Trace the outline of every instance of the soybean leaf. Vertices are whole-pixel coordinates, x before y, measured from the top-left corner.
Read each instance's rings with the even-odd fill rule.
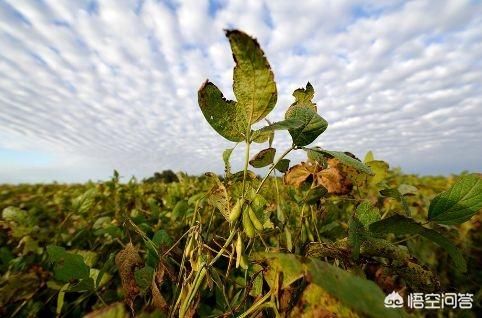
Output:
[[[225,99],[222,93],[213,83],[206,81],[201,87],[198,92],[198,103],[205,118],[215,131],[225,138],[231,141],[236,142],[244,140],[248,124],[246,118],[246,114],[242,108],[234,101],[228,100]]]
[[[463,273],[467,271],[467,267],[466,262],[460,250],[449,240],[441,234],[432,229],[425,228],[421,233],[421,235],[430,240],[434,242],[445,250],[452,259],[457,270]]]
[[[75,211],[81,214],[87,213],[94,205],[95,203],[95,197],[97,193],[97,189],[93,188],[86,191],[86,192],[79,196],[74,199],[72,203],[74,211]]]
[[[397,235],[403,235],[410,234],[408,235],[418,234],[432,241],[442,247],[449,255],[452,259],[457,270],[464,273],[467,269],[466,262],[461,253],[454,244],[442,235],[434,230],[426,228],[411,219],[398,214],[374,223],[370,225],[370,231],[377,234],[393,233]]]
[[[259,143],[263,143],[272,139],[273,137],[274,139],[274,131],[272,130],[267,130],[261,131],[263,130],[252,131],[251,140],[254,142]]]
[[[215,180],[215,185],[211,189],[208,195],[208,202],[219,210],[224,217],[228,220],[229,215],[230,211],[229,198],[227,191],[224,185],[214,173],[207,173],[205,174]],[[236,174],[232,176],[234,177],[236,175]]]
[[[410,210],[407,202],[405,198],[398,190],[399,189],[384,189],[380,191],[380,194],[386,197],[390,197],[395,199],[400,202],[406,215],[409,216],[411,215]]]
[[[373,175],[373,173],[369,167],[368,167],[360,161],[349,156],[343,152],[337,151],[332,151],[320,149],[312,148],[311,150],[319,152],[322,154],[328,155],[337,159],[341,162],[341,163],[354,168],[359,171],[370,175]]]
[[[352,251],[352,255],[355,260],[359,259],[360,251],[360,247],[365,235],[364,225],[359,221],[355,215],[353,215],[350,219],[349,223],[348,234],[348,240],[349,244],[351,247]]]
[[[356,311],[364,314],[368,317],[381,318],[392,318],[405,316],[403,309],[393,309],[385,308],[382,301],[386,296],[379,287],[372,281],[354,275],[342,269],[320,260],[312,258],[308,266],[308,271],[310,275],[312,283],[321,287],[348,307]]]
[[[387,318],[404,317],[403,310],[391,309],[385,308],[383,304],[384,294],[381,290],[374,282],[354,275],[344,270],[315,258],[302,258],[293,254],[271,253],[259,253],[252,256],[269,266],[265,272],[264,276],[268,284],[272,287],[279,283],[276,280],[277,272],[283,272],[282,278],[281,287],[285,288],[297,280],[304,277],[311,283],[320,287],[337,299],[344,305],[369,317],[382,318]]]
[[[321,165],[323,166],[321,167],[326,167],[327,163],[326,159],[323,154],[318,151],[308,148],[306,148],[305,151],[307,152],[307,156],[310,161],[315,162]]]
[[[300,88],[296,89],[293,93],[293,97],[294,96],[296,101],[295,102],[296,104],[305,106],[310,108],[316,111],[316,104],[312,102],[312,100],[314,96],[314,89],[310,82],[308,82],[306,86],[306,88]]]
[[[463,223],[468,220],[482,208],[482,178],[474,174],[461,176],[457,181],[450,189],[439,194],[430,203],[428,214],[428,220],[437,222],[437,223],[450,225]]]
[[[260,168],[265,167],[272,163],[276,152],[276,148],[268,148],[262,150],[253,157],[249,162],[250,165],[256,168]]]
[[[143,291],[147,290],[151,285],[154,273],[154,269],[150,266],[146,266],[142,268],[135,271],[134,276],[138,287]]]
[[[295,119],[301,121],[303,124],[298,128],[293,128],[288,130],[292,138],[294,144],[298,146],[305,146],[312,143],[317,137],[325,131],[328,126],[328,122],[315,112],[317,111],[305,106],[292,105],[288,110],[285,115],[286,119]]]
[[[303,121],[293,118],[291,119],[287,119],[277,122],[273,123],[258,130],[258,132],[272,131],[275,130],[285,130],[299,128],[303,125]]]
[[[243,32],[236,30],[226,30],[226,36],[228,37],[235,62],[233,90],[240,108],[244,110],[248,123],[253,124],[263,119],[275,106],[277,99],[277,90],[273,72],[264,54],[257,41]]]
[[[223,155],[222,155],[225,166],[225,172],[227,176],[231,175],[231,168],[230,161],[230,157],[234,149],[235,148],[229,148],[225,150],[224,149]]]
[[[402,184],[397,188],[400,194],[404,196],[407,195],[414,195],[418,190],[416,187],[408,184]]]
[[[290,160],[285,158],[280,160],[279,160],[275,166],[275,169],[282,173],[286,172],[289,168]]]
[[[308,190],[308,192],[305,197],[304,202],[305,200],[306,204],[316,204],[322,197],[328,193],[328,191],[325,187],[320,185],[320,186],[315,187]]]
[[[374,156],[372,151],[368,151],[365,156],[363,162],[366,163],[370,162],[371,161],[375,161]]]
[[[370,225],[371,224],[380,220],[380,215],[379,210],[371,205],[368,201],[364,201],[359,205],[358,206],[356,210],[356,214],[358,219],[364,226],[367,230]]]
[[[56,280],[61,281],[66,283],[72,280],[77,279],[85,279],[89,278],[90,271],[89,267],[85,263],[83,257],[79,255],[66,252],[62,247],[54,246],[51,245],[47,247],[47,251],[49,258],[54,264],[54,276]]]
[[[388,174],[389,165],[385,162],[380,160],[372,160],[374,161],[365,162],[365,165],[369,167],[373,173],[374,174],[369,180],[370,185],[375,185],[384,180]]]

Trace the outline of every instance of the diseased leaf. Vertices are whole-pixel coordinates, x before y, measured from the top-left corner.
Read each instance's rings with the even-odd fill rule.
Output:
[[[310,82],[308,82],[306,86],[306,88],[300,88],[296,89],[293,93],[293,95],[295,98],[295,102],[296,104],[305,106],[312,109],[316,111],[316,104],[312,102],[312,100],[314,96],[314,89]]]
[[[249,162],[249,164],[255,168],[260,168],[265,167],[273,163],[274,155],[275,157],[276,149],[274,148],[268,148],[262,150],[253,157]]]
[[[417,193],[418,189],[414,186],[407,184],[402,184],[397,188],[401,195],[405,196],[406,195],[413,195]]]
[[[248,124],[246,118],[246,114],[235,101],[227,100],[224,97],[222,93],[213,83],[206,81],[199,90],[198,95],[198,102],[201,110],[208,123],[222,136],[230,141],[237,142],[244,140]]]
[[[329,168],[323,169],[316,173],[316,183],[323,186],[327,189],[328,193],[333,194],[344,195],[350,193],[352,189],[352,183],[347,174],[339,163],[338,159],[329,159],[327,163]]]
[[[283,178],[285,184],[292,185],[296,187],[300,187],[302,183],[303,183],[312,175],[313,171],[310,170],[308,166],[302,163],[291,167],[285,174]]]
[[[233,88],[239,107],[244,110],[248,123],[253,124],[263,119],[275,106],[277,99],[277,91],[273,73],[267,60],[257,41],[243,32],[236,30],[227,30],[226,35],[229,40],[235,64],[233,79]]]
[[[410,235],[417,234],[429,239],[443,248],[449,255],[452,259],[457,270],[464,273],[467,269],[467,266],[462,254],[455,245],[442,235],[434,230],[426,228],[416,222],[412,219],[397,214],[395,215],[371,224],[369,228],[371,232],[378,234],[393,233],[397,235]]]
[[[285,173],[289,168],[290,161],[289,159],[283,158],[276,163],[275,168],[277,170],[282,173]]]
[[[373,175],[373,173],[370,168],[365,165],[360,161],[356,159],[355,159],[343,152],[335,151],[324,150],[313,148],[310,150],[317,151],[323,154],[328,155],[337,159],[343,164],[352,167],[361,172],[371,175]]]
[[[205,174],[209,176],[216,181],[214,186],[213,186],[208,194],[208,201],[212,206],[216,207],[227,220],[229,216],[230,210],[229,197],[226,188],[216,175],[212,173]],[[235,177],[236,174],[232,176]]]
[[[225,172],[226,176],[230,176],[231,174],[231,168],[230,161],[230,157],[234,149],[235,148],[229,148],[225,150],[224,149],[223,155],[222,155],[225,166]]]
[[[428,214],[428,219],[437,223],[450,225],[463,223],[468,220],[482,208],[482,178],[474,173],[469,175],[461,176],[457,181],[450,189],[439,194],[430,203]]]

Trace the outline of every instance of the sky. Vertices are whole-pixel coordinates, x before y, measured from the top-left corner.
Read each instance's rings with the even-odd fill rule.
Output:
[[[108,179],[116,168],[125,179],[135,176],[140,179],[166,169],[196,174],[208,171],[223,172],[222,151],[234,144],[220,137],[204,119],[197,103],[197,91],[206,78],[212,81],[232,100],[232,70],[234,63],[223,29],[238,28],[257,38],[273,69],[278,89],[277,107],[267,116],[272,122],[283,119],[285,111],[293,101],[292,92],[309,82],[313,84],[319,114],[329,122],[328,130],[312,144],[326,149],[349,151],[362,158],[369,149],[392,167],[401,167],[404,172],[431,175],[458,173],[464,170],[482,171],[482,1],[339,1],[271,1],[249,0],[215,1],[192,0],[184,1],[120,1],[0,0],[0,183],[39,182],[77,182]],[[274,144],[280,154],[291,144],[288,132],[277,132]],[[239,145],[233,153],[233,170],[241,169],[244,149]],[[290,156],[294,163],[304,160],[306,154],[299,152]],[[267,146],[255,145],[254,152]]]

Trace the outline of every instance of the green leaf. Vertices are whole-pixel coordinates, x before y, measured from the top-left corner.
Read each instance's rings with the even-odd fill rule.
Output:
[[[318,163],[319,164],[323,167],[326,167],[327,164],[325,156],[321,153],[320,152],[313,149],[307,148],[303,149],[307,152],[307,156],[309,160],[309,161]]]
[[[187,213],[189,208],[188,204],[186,200],[181,200],[177,202],[172,212],[172,215],[175,219],[183,216]]]
[[[248,125],[245,112],[239,106],[235,101],[227,100],[224,97],[222,93],[213,83],[206,81],[201,87],[198,92],[198,103],[204,116],[213,129],[226,139],[234,142],[238,142],[245,139],[245,135]]]
[[[370,231],[376,234],[381,234],[392,233],[398,235],[403,235],[407,234],[411,235],[414,234],[418,234],[424,230],[425,228],[416,222],[412,219],[398,214],[395,215],[373,223],[369,227]]]
[[[277,90],[274,75],[266,58],[257,41],[243,32],[236,30],[226,30],[226,36],[228,37],[235,62],[233,90],[240,108],[244,110],[248,123],[253,124],[263,119],[275,106],[277,99]]]
[[[482,178],[474,174],[461,176],[453,186],[448,190],[439,194],[430,203],[428,214],[428,220],[437,222],[437,223],[450,225],[463,223],[468,220],[482,208]]]
[[[392,318],[405,316],[403,309],[390,309],[383,306],[383,301],[386,296],[378,286],[372,281],[354,275],[342,269],[317,259],[311,259],[308,268],[312,283],[321,287],[348,307],[369,317],[382,318]]]
[[[68,282],[75,279],[85,279],[89,278],[90,270],[88,266],[84,262],[82,256],[74,254],[69,253],[65,253],[59,261],[55,262],[54,271],[54,275],[55,279],[64,282]]]
[[[136,281],[138,287],[143,291],[144,291],[151,286],[152,281],[154,273],[155,272],[153,268],[149,266],[142,267],[144,268],[139,269],[134,272],[135,281]]]
[[[276,149],[274,148],[268,148],[262,150],[253,157],[249,162],[250,165],[256,168],[260,168],[265,167],[273,163],[274,155],[275,157]]]
[[[349,223],[348,234],[348,240],[349,244],[351,247],[352,251],[352,255],[355,260],[359,259],[361,243],[364,239],[365,234],[364,225],[353,215],[350,219]]]
[[[466,262],[460,250],[449,240],[441,234],[432,229],[425,228],[421,233],[421,235],[430,240],[434,242],[447,252],[447,253],[452,259],[457,270],[462,273],[467,271],[467,267]]]
[[[165,248],[169,246],[173,243],[172,239],[166,231],[162,229],[156,231],[152,239],[152,241],[156,246],[158,248]]]
[[[363,225],[367,230],[369,226],[371,226],[369,225],[380,220],[380,214],[378,209],[374,207],[367,201],[364,201],[360,204],[359,204],[356,210],[356,214],[358,219]]]
[[[442,235],[434,230],[426,228],[413,220],[413,219],[397,214],[390,217],[374,223],[370,225],[370,231],[377,234],[381,234],[392,233],[398,235],[412,235],[417,234],[429,239],[444,249],[452,259],[457,270],[464,273],[467,269],[467,266],[462,254],[455,245]]]
[[[323,154],[328,155],[337,159],[343,164],[352,167],[361,172],[371,175],[373,175],[373,173],[370,168],[365,165],[360,161],[349,156],[343,152],[337,151],[333,151],[317,149],[311,149],[311,150],[319,152]]]
[[[72,203],[74,211],[79,212],[77,213],[83,214],[87,213],[93,207],[95,203],[95,198],[97,194],[97,192],[96,188],[93,188],[88,190],[83,194],[74,199]]]
[[[62,258],[66,253],[65,248],[58,246],[53,245],[49,245],[48,247],[47,245],[47,254],[48,252],[49,260],[52,262],[56,262],[61,260]]]
[[[282,173],[286,172],[289,168],[290,160],[285,158],[280,160],[279,160],[275,166],[275,169]]]
[[[400,193],[398,189],[384,189],[380,191],[380,194],[386,197],[390,197],[395,199],[400,202],[404,211],[407,216],[410,216],[411,214],[408,204],[404,196]]]
[[[284,130],[300,128],[303,124],[303,122],[297,119],[293,118],[291,119],[287,119],[277,122],[273,123],[258,130],[258,132],[272,131],[275,130]]]
[[[308,82],[306,90],[300,89],[296,90],[292,95],[295,96],[296,100],[288,109],[285,115],[285,120],[295,120],[302,123],[298,128],[293,128],[289,129],[289,132],[292,137],[293,143],[298,146],[305,146],[311,143],[321,134],[327,129],[328,125],[327,121],[317,114],[315,104],[311,102],[312,95],[312,86]]]
[[[272,140],[274,137],[274,131],[272,130],[267,130],[261,131],[263,130],[252,131],[251,140],[254,142],[259,143],[263,143],[267,141]]]

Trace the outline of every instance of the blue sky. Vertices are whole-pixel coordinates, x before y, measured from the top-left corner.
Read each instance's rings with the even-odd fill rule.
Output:
[[[146,177],[164,169],[180,170],[195,174],[207,171],[222,172],[221,152],[232,144],[218,136],[205,121],[197,106],[197,90],[207,77],[217,84],[228,98],[232,98],[232,57],[222,29],[238,28],[256,37],[265,51],[274,71],[279,93],[277,107],[267,118],[279,121],[292,101],[291,92],[309,81],[313,84],[319,113],[330,123],[328,129],[314,144],[328,149],[350,151],[361,157],[370,149],[376,156],[410,173],[443,174],[482,170],[482,3],[478,1],[305,1],[299,2],[246,0],[220,1],[137,1],[66,1],[50,0],[32,1],[0,1],[0,182],[74,182],[109,178],[115,168],[124,176]],[[289,136],[281,131],[276,137],[275,145],[280,151],[289,146]],[[243,148],[237,147],[233,167],[240,170]],[[292,155],[293,160],[303,160],[304,153]]]

